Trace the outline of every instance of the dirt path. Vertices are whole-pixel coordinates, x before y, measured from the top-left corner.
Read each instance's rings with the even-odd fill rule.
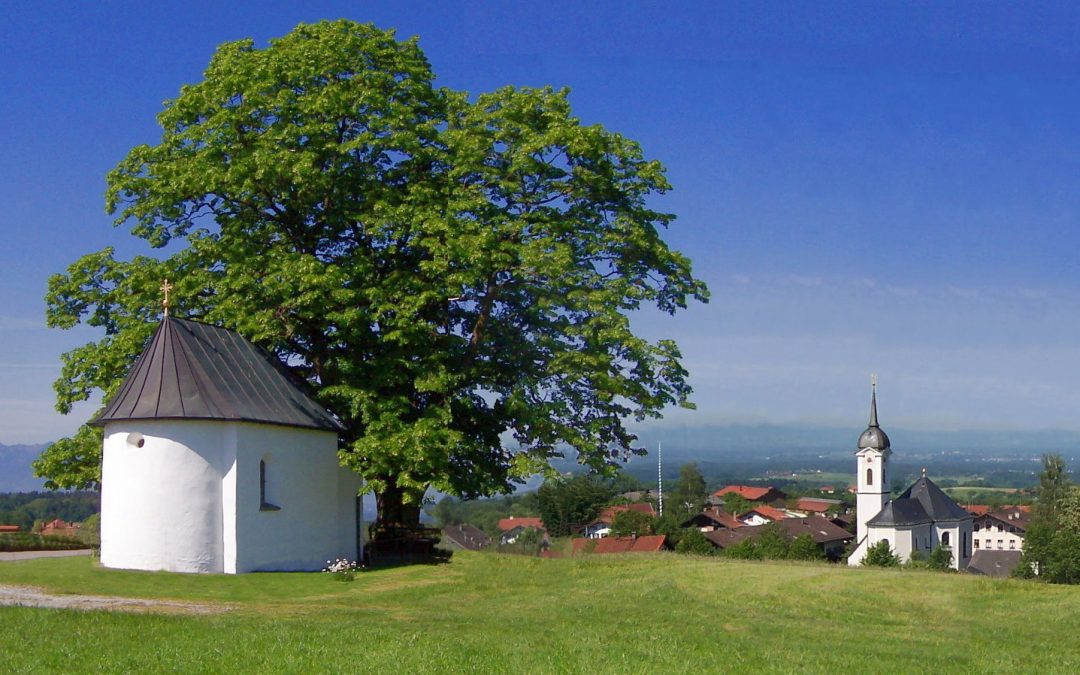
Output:
[[[230,605],[218,604],[210,604],[168,600],[84,595],[51,594],[37,588],[21,586],[0,585],[0,606],[17,606],[85,610],[99,610],[144,613],[170,613],[207,615],[226,612],[232,609]]]
[[[89,549],[77,549],[75,550],[39,551],[5,552],[0,552],[0,561],[12,561],[41,558],[58,557],[89,556],[93,552]]]

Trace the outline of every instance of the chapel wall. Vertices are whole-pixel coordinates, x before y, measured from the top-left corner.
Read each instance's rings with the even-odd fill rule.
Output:
[[[328,561],[338,557],[356,560],[355,494],[359,486],[359,477],[339,465],[336,434],[332,432],[252,423],[237,423],[237,450],[234,474],[236,553],[234,572],[267,571],[313,571],[323,569]],[[265,490],[261,489],[260,462],[265,462]]]
[[[223,454],[224,440],[222,424],[196,420],[127,420],[107,423],[104,430],[102,476],[101,565],[114,568],[182,572],[223,572],[222,499],[222,477],[225,472]]]

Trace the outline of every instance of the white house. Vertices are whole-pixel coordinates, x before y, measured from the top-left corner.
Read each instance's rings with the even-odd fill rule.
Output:
[[[359,559],[361,551],[360,477],[339,465],[337,450],[340,423],[289,379],[274,358],[231,330],[166,316],[115,396],[92,423],[104,427],[102,478],[101,561],[108,568],[229,573],[276,570],[319,570],[334,558]]]
[[[870,423],[859,439],[857,453],[857,547],[849,558],[849,565],[859,565],[870,547],[883,540],[888,541],[891,550],[905,563],[916,553],[927,555],[940,545],[951,549],[954,568],[960,570],[967,568],[972,552],[972,516],[934,484],[925,474],[896,499],[889,499],[889,458],[892,454],[889,438],[878,424],[875,382],[872,392]]]

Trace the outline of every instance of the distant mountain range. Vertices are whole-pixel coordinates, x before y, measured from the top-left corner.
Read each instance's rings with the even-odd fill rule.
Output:
[[[6,445],[0,444],[0,492],[29,492],[43,489],[44,480],[34,476],[31,465],[38,457],[47,444],[27,445]]]

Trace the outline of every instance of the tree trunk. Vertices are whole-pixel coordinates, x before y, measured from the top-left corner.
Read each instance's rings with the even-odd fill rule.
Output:
[[[377,524],[382,527],[399,527],[407,529],[414,529],[419,527],[420,510],[422,504],[423,492],[412,488],[400,488],[393,479],[389,479],[385,490],[376,495],[378,517]],[[405,496],[412,496],[411,503],[405,503]]]

